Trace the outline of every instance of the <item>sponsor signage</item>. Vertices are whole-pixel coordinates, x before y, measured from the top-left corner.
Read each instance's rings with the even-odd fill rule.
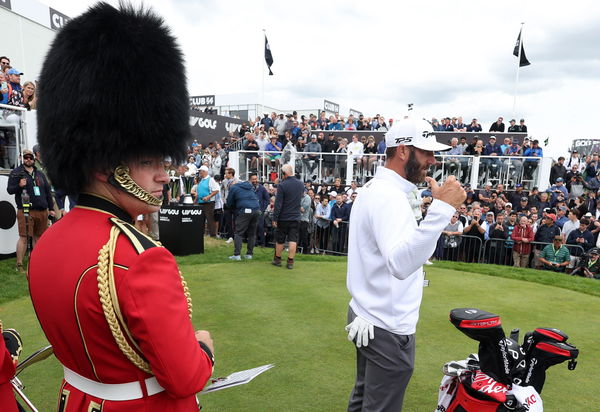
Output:
[[[195,106],[214,106],[215,104],[215,95],[204,95],[202,96],[190,96],[190,105]]]
[[[198,253],[204,253],[204,235],[205,218],[202,213],[202,209],[196,205],[186,205],[172,204],[170,205],[162,206],[159,212],[159,229],[161,242],[172,254],[181,256]]]
[[[339,104],[326,100],[324,100],[324,111],[333,113],[337,115],[338,115],[340,111],[340,107]]]
[[[50,17],[50,28],[54,30],[58,30],[62,28],[70,19],[69,17],[65,15],[50,7],[49,9]]]
[[[190,118],[189,122],[192,138],[205,145],[213,141],[221,142],[221,138],[228,136],[231,131],[237,136],[243,121],[239,119],[213,114],[206,113],[194,110],[190,110]]]

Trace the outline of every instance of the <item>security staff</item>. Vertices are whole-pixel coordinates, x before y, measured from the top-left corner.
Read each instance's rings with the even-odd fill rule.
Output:
[[[214,361],[212,340],[208,331],[194,331],[191,320],[192,304],[188,289],[171,252],[133,228],[134,217],[158,211],[164,186],[169,180],[163,164],[166,155],[180,163],[185,157],[185,143],[189,136],[189,106],[182,55],[163,21],[150,11],[123,4],[118,10],[105,3],[99,3],[66,24],[57,34],[44,63],[40,81],[38,113],[38,136],[49,176],[55,186],[70,194],[79,193],[78,205],[44,234],[31,256],[29,274],[31,298],[42,328],[64,370],[58,405],[58,411],[119,411],[136,412],[190,411],[198,409],[196,394],[202,390],[211,375]],[[74,87],[65,88],[58,73],[68,73]],[[157,58],[169,70],[155,71]],[[160,99],[152,85],[161,84]]]
[[[357,377],[349,402],[348,411],[401,411],[405,390],[413,371],[415,351],[415,334],[422,294],[424,276],[422,266],[432,254],[441,233],[467,195],[453,175],[440,187],[432,178],[426,177],[428,168],[435,163],[434,152],[451,148],[437,142],[431,126],[425,121],[406,118],[395,122],[386,135],[386,166],[378,168],[375,177],[362,187],[351,211],[348,254],[347,286],[352,298],[349,305],[347,330],[349,339],[354,340],[357,347]],[[412,212],[408,196],[417,183],[428,181],[434,199],[428,209],[427,215],[418,226]]]

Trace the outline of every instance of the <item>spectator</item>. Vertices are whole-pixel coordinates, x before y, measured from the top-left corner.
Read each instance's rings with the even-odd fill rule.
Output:
[[[504,253],[505,240],[508,236],[505,224],[506,215],[502,212],[496,216],[496,221],[494,225],[490,226],[488,237],[489,240],[486,247],[487,263],[498,264],[504,264]]]
[[[324,254],[327,248],[328,244],[329,231],[331,210],[328,197],[323,197],[320,201],[320,203],[316,205],[315,215],[316,223],[316,237],[318,241],[315,245],[318,249],[320,251]],[[314,200],[318,200],[316,195]]]
[[[555,184],[549,188],[549,190],[552,194],[552,196],[551,200],[555,200],[556,199],[558,194],[561,193],[563,194],[565,198],[568,197],[568,193],[567,189],[564,185],[564,180],[561,176],[555,181]]]
[[[472,212],[472,218],[470,222],[463,230],[463,235],[468,236],[470,238],[465,238],[463,243],[465,254],[465,260],[468,262],[478,262],[479,253],[484,241],[484,228],[480,225],[484,222],[481,221],[481,211],[477,209]]]
[[[10,92],[8,83],[7,78],[4,72],[0,71],[0,93],[1,95],[0,104],[7,104],[9,98]]]
[[[579,266],[570,274],[575,275],[591,278],[600,279],[600,249],[593,247],[589,252],[585,259],[583,259]]]
[[[476,118],[475,119],[474,117],[468,127],[467,125],[466,131],[469,132],[482,132],[482,128],[480,124],[478,122]]]
[[[489,129],[489,132],[504,132],[505,130],[505,126],[503,122],[503,118],[501,117],[499,117],[497,121],[492,124]]]
[[[334,176],[334,172],[336,161],[336,156],[331,154],[323,156],[323,161],[324,173],[327,178],[331,178]],[[324,141],[322,145],[322,153],[335,153],[339,146],[338,142],[335,138],[334,133],[329,133],[327,140]]]
[[[23,92],[22,87],[20,83],[21,81],[20,76],[24,74],[19,71],[19,70],[12,68],[6,72],[9,80],[9,84],[8,82],[10,92],[8,100],[8,104],[13,106],[24,107],[23,96]]]
[[[215,197],[220,191],[220,187],[213,178],[209,176],[209,170],[207,166],[204,165],[200,167],[199,172],[200,180],[197,187],[197,201],[202,211],[201,217],[202,225],[207,222],[208,229],[210,237],[216,237],[216,224],[214,216],[215,202]]]
[[[342,194],[337,194],[336,197],[335,202],[331,210],[332,232],[331,231],[332,243],[332,248],[334,252],[343,252],[348,233],[348,223],[350,216],[350,207],[343,201]]]
[[[576,210],[572,210],[568,212],[568,220],[563,224],[562,229],[562,233],[565,243],[569,235],[572,231],[577,229],[580,226],[579,223],[577,212]]]
[[[230,210],[234,210],[235,220],[234,253],[229,259],[239,261],[243,242],[243,237],[247,236],[247,251],[245,258],[249,260],[253,258],[253,251],[255,243],[257,226],[260,215],[260,207],[258,198],[254,187],[250,182],[244,181],[231,186],[225,207]]]
[[[283,146],[281,142],[275,137],[271,135],[270,141],[266,146],[266,151],[264,161],[269,166],[273,166],[273,165],[277,166],[280,162],[282,151]]]
[[[482,159],[482,163],[487,173],[488,179],[494,179],[499,172],[500,164],[500,160],[493,157],[501,156],[502,152],[500,146],[496,142],[496,136],[490,136],[488,144],[484,147],[483,154],[485,156],[493,156],[491,157],[486,157]]]
[[[363,143],[359,141],[359,138],[357,134],[352,135],[352,142],[348,146],[348,155],[352,157],[353,160],[356,165],[356,175],[361,175],[362,173],[363,160],[367,160],[363,158],[364,152],[364,147]]]
[[[528,131],[528,129],[526,125],[525,124],[525,119],[521,118],[523,119],[520,119],[520,126],[519,124],[520,132],[523,133],[527,133]]]
[[[458,175],[461,165],[463,158],[453,157],[450,156],[463,155],[463,148],[458,145],[458,138],[452,138],[450,142],[451,149],[445,153],[445,166],[448,170],[448,174],[454,174]],[[469,161],[465,158],[464,160]]]
[[[301,216],[299,226],[299,244],[302,249],[302,254],[310,254],[310,241],[311,227],[310,223],[314,214],[312,206],[312,202],[311,198],[308,193],[305,192],[302,198],[300,206]]]
[[[509,122],[510,125],[509,126],[507,131],[510,133],[516,132],[520,132],[520,127],[516,125],[516,121],[515,119],[511,119]]]
[[[304,193],[304,185],[294,175],[291,165],[285,164],[281,169],[283,180],[278,186],[274,212],[273,215],[273,227],[276,228],[276,243],[275,252],[272,264],[276,266],[281,266],[281,254],[284,248],[284,244],[287,237],[288,243],[288,257],[286,267],[293,270],[294,260],[298,239],[299,222],[301,217],[300,208],[301,201]]]
[[[513,211],[509,208],[505,208],[505,214],[509,217],[504,224],[506,232],[507,238],[505,242],[502,257],[501,264],[508,265],[512,265],[512,253],[514,242],[511,237],[514,230],[517,225],[517,213]],[[507,206],[511,204],[508,202]]]
[[[538,226],[538,228],[535,234],[535,241],[539,243],[552,243],[555,237],[561,235],[560,228],[555,224],[556,216],[555,214],[546,214],[542,219],[542,224]],[[534,267],[538,267],[538,263],[537,259],[539,256],[541,247],[535,250],[536,259]]]
[[[22,100],[23,106],[28,110],[36,110],[37,108],[36,87],[34,83],[30,81],[24,82],[22,93]]]
[[[16,248],[16,270],[21,273],[26,273],[23,262],[28,246],[28,238],[31,237],[33,248],[48,226],[48,216],[55,216],[50,186],[46,177],[35,165],[34,153],[26,148],[23,152],[23,163],[11,171],[7,185],[7,193],[15,196],[15,202],[17,206],[17,220],[19,236]],[[22,195],[27,195],[24,200]],[[28,203],[26,197],[29,197]]]
[[[490,230],[495,224],[495,216],[494,212],[488,210],[485,214],[485,220],[481,225],[484,230],[484,239],[488,241],[489,237]]]
[[[445,260],[449,260],[454,261],[458,260],[459,255],[458,252],[462,239],[461,237],[464,229],[462,222],[459,219],[459,214],[457,211],[452,217],[450,222],[445,228],[442,232],[443,240],[443,249],[444,247],[443,258]]]
[[[563,156],[559,157],[557,162],[552,166],[550,174],[550,184],[557,181],[558,178],[563,178],[564,181],[567,170],[565,166],[564,167],[565,159]]]
[[[557,216],[556,225],[562,230],[564,224],[569,221],[568,217],[567,216],[568,212],[568,208],[564,206],[560,206],[557,211]]]
[[[310,142],[305,146],[304,151],[306,153],[303,157],[304,166],[307,171],[307,176],[312,176],[312,180],[316,179],[316,175],[314,175],[315,169],[317,169],[319,165],[320,154],[322,151],[321,145],[318,143],[316,134],[312,134]]]
[[[364,147],[364,153],[366,154],[365,159],[365,165],[367,168],[366,176],[369,177],[373,176],[374,172],[374,167],[377,163],[378,156],[377,155],[378,150],[376,145],[374,135],[369,135],[367,139],[366,145]]]
[[[10,68],[10,60],[9,58],[5,56],[1,56],[0,59],[0,71],[4,72],[6,70],[4,69]]]
[[[528,199],[526,196],[522,196],[524,197],[521,197],[515,209],[516,212],[522,214],[528,214],[529,210],[530,210],[528,204]]]
[[[543,264],[542,269],[558,272],[564,272],[570,261],[570,257],[569,250],[562,243],[562,237],[559,235],[553,237],[552,243],[545,246],[539,254],[539,262]]]
[[[577,151],[576,149],[572,151],[570,156],[568,160],[565,165],[565,166],[568,170],[572,170],[572,166],[576,165],[577,167],[576,171],[580,172],[579,171],[579,165],[584,163],[580,160],[578,149]]]
[[[513,261],[515,267],[527,267],[529,263],[529,258],[531,251],[531,243],[534,239],[534,234],[532,228],[528,223],[527,217],[523,216],[519,220],[519,224],[513,230],[511,236],[512,240],[515,242],[513,248]]]
[[[567,238],[567,244],[572,245],[577,245],[581,247],[574,248],[570,251],[571,255],[571,263],[569,267],[573,268],[577,267],[580,257],[586,253],[590,248],[594,246],[594,239],[592,233],[588,229],[590,222],[587,218],[582,218],[580,221],[580,225],[578,229],[572,230]]]
[[[515,140],[507,139],[511,141],[510,145],[503,151],[504,155],[512,157],[505,161],[505,170],[508,171],[509,176],[514,179],[521,176],[523,166],[523,162],[520,158],[523,154],[522,148],[518,144],[518,140],[514,139]]]
[[[344,126],[339,121],[338,123],[338,118],[335,116],[331,116],[330,119],[330,121],[327,128],[329,130],[335,130],[340,131],[338,130],[343,130]]]
[[[537,168],[539,162],[539,158],[543,157],[543,152],[539,145],[538,140],[532,140],[532,146],[524,151],[524,157],[533,157],[536,159],[528,159],[524,161],[525,176],[524,174],[525,179],[530,180],[533,178],[533,174]]]
[[[184,176],[191,176],[195,177],[197,175],[198,171],[198,170],[195,163],[195,157],[191,154],[188,158],[187,169],[184,174]]]

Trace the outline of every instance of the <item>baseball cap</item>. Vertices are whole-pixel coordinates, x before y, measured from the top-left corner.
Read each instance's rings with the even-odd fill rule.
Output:
[[[593,248],[591,248],[589,252],[591,254],[599,255],[600,253],[600,249],[599,249],[595,247]]]
[[[564,182],[564,179],[560,177],[556,179],[556,182]]]
[[[199,168],[200,171],[204,171],[208,172],[209,170],[207,166],[203,165]]]
[[[333,197],[337,196],[337,192],[335,191],[333,191],[329,193],[329,196],[335,196]]]
[[[513,207],[511,206],[513,206],[512,203],[508,202],[504,205],[507,206]]]
[[[554,221],[556,221],[556,215],[551,213],[548,213],[546,217],[552,219]]]
[[[397,147],[401,145],[412,146],[423,150],[432,151],[445,151],[451,149],[451,147],[437,142],[436,137],[431,126],[427,121],[421,119],[406,118],[395,121],[385,136],[386,147]]]
[[[523,187],[524,186],[520,183],[516,184],[516,187],[519,188],[519,187]]]
[[[8,76],[9,75],[22,75],[25,73],[23,73],[18,70],[14,68],[12,68],[7,71]]]
[[[33,156],[34,154],[32,150],[28,149],[24,149],[22,152],[23,157],[25,155],[31,155]]]
[[[317,135],[315,134],[313,134],[309,137],[312,139],[316,139],[317,137]]]
[[[493,135],[489,137],[489,140],[493,139],[496,140],[496,136]]]
[[[486,215],[490,215],[494,216],[494,212],[490,211],[486,213]]]
[[[528,201],[528,198],[526,197],[521,197],[521,199],[519,200],[524,201]]]
[[[589,212],[588,212],[583,216],[586,217],[592,217],[593,215]]]

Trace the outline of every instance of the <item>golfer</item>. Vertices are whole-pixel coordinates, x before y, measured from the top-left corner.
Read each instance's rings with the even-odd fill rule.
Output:
[[[429,122],[406,118],[395,123],[386,134],[386,167],[379,167],[374,178],[363,187],[352,208],[350,221],[348,255],[347,286],[352,298],[349,305],[347,330],[349,340],[354,340],[357,347],[357,373],[355,385],[350,397],[348,411],[401,411],[405,390],[413,372],[415,355],[415,332],[418,319],[424,278],[422,266],[432,254],[441,233],[467,195],[453,175],[441,187],[426,174],[430,166],[435,164],[434,151],[449,150],[449,146],[438,143]],[[417,183],[429,182],[434,199],[425,217],[418,226],[414,218],[408,196]]]

